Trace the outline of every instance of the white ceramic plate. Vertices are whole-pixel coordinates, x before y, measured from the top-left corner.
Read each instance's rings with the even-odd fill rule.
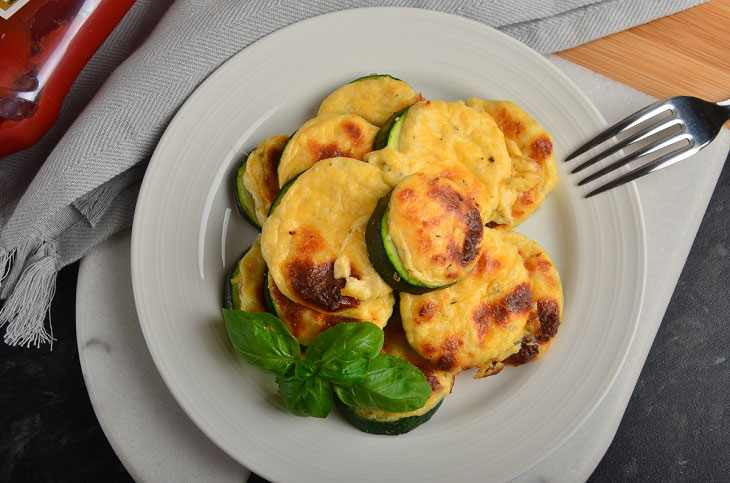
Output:
[[[470,96],[515,100],[554,135],[557,159],[605,125],[599,113],[565,76],[539,55],[514,40],[480,24],[457,17],[421,10],[388,8],[345,11],[312,19],[275,32],[233,57],[200,86],[179,111],[160,142],[147,171],[135,214],[132,244],[132,274],[135,299],[145,339],[159,371],[175,398],[196,424],[229,455],[259,474],[274,481],[456,480],[503,481],[522,474],[552,452],[575,431],[597,405],[620,370],[639,319],[646,270],[642,215],[633,185],[585,201],[576,190],[559,160],[562,181],[546,203],[519,229],[539,241],[555,260],[563,279],[565,297],[564,322],[549,354],[542,360],[479,382],[462,373],[453,392],[431,422],[408,434],[395,437],[367,435],[356,430],[334,413],[325,420],[288,416],[278,398],[273,377],[245,364],[230,347],[220,317],[223,274],[256,235],[233,211],[231,178],[243,153],[269,135],[292,132],[315,112],[320,100],[345,81],[373,72],[389,73],[406,80],[428,98],[451,100]]]

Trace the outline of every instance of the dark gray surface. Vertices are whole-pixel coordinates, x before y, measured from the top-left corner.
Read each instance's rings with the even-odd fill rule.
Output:
[[[726,162],[683,271],[614,441],[591,478],[591,482],[632,481],[730,481],[730,344],[730,163]]]
[[[726,163],[692,250],[615,439],[590,480],[594,482],[638,481],[728,481],[730,475],[730,351],[730,163]],[[61,271],[52,311],[54,334],[58,340],[52,352],[10,348],[0,342],[0,429],[0,481],[131,481],[106,440],[94,414],[85,389],[79,365],[74,324],[77,263]],[[262,481],[254,476],[250,481]]]

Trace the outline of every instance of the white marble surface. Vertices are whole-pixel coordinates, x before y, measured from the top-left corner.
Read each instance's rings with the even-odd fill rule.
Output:
[[[108,439],[130,474],[138,481],[245,481],[249,472],[229,458],[200,432],[180,409],[160,378],[145,345],[134,309],[129,263],[129,234],[128,230],[103,243],[83,259],[79,273],[77,296],[77,335],[82,370],[95,412]],[[640,325],[621,375],[597,409],[567,442],[539,465],[526,472],[518,481],[583,481],[591,474],[613,439],[688,254],[730,146],[730,131],[725,130],[711,146],[694,158],[637,181],[645,218],[648,249],[647,287]],[[653,98],[554,56],[549,59],[576,83],[597,106],[609,123],[649,103]],[[562,182],[576,182],[571,176]]]

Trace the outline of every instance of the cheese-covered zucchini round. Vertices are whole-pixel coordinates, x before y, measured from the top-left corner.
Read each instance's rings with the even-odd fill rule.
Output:
[[[484,229],[478,205],[462,188],[459,183],[446,177],[431,176],[419,173],[402,179],[387,197],[380,201],[369,222],[366,238],[371,262],[384,280],[396,290],[412,293],[421,293],[451,285],[464,278],[475,265],[479,254]]]
[[[267,310],[278,317],[286,326],[292,334],[302,345],[307,346],[323,331],[342,322],[358,322],[358,319],[316,311],[293,301],[288,298],[279,290],[268,271],[264,274],[265,294],[265,299]]]
[[[377,203],[390,189],[377,168],[357,160],[346,158],[333,158],[318,163],[298,177],[283,195],[262,228],[262,253],[276,286],[289,299],[315,310],[372,322],[381,327],[385,326],[392,312],[394,297],[391,289],[381,278],[370,264],[364,239],[366,223]]]
[[[504,363],[510,365],[521,365],[544,355],[557,332],[561,322],[564,300],[560,276],[554,264],[546,252],[537,243],[526,236],[516,232],[508,232],[506,235],[509,241],[516,246],[530,277],[533,294],[533,301],[525,332],[519,352],[506,359]]]
[[[516,104],[508,101],[473,99],[467,100],[466,105],[480,111],[491,114],[504,135],[508,151],[512,161],[512,175],[505,179],[501,188],[500,203],[492,221],[510,227],[514,227],[523,221],[537,209],[558,182],[557,168],[555,164],[552,139],[549,133]]]
[[[237,171],[235,179],[235,189],[236,205],[240,214],[247,218],[260,228],[267,216],[271,205],[279,190],[279,186],[277,174],[277,169],[283,149],[289,137],[285,135],[278,135],[266,139],[244,160]]]
[[[266,266],[261,251],[260,241],[262,236],[258,236],[251,248],[235,263],[233,269],[228,273],[224,285],[224,308],[255,312],[266,312],[263,297],[264,290],[263,277]]]
[[[398,413],[346,406],[340,401],[336,399],[336,405],[341,414],[351,423],[363,431],[374,434],[396,435],[405,433],[424,423],[429,420],[440,406],[444,398],[451,393],[457,371],[446,371],[440,370],[413,350],[408,343],[398,314],[394,314],[384,330],[384,343],[382,352],[408,361],[422,371],[430,385],[432,391],[430,396],[422,408],[410,412]]]
[[[449,370],[499,363],[519,350],[532,304],[532,294],[529,276],[515,246],[507,240],[502,230],[485,229],[481,255],[475,267],[465,279],[447,288],[420,295],[401,294],[400,307],[404,327],[409,343],[419,354],[433,362],[438,369]]]
[[[319,109],[318,116],[330,114],[356,114],[377,126],[382,126],[394,112],[398,111],[420,100],[420,96],[406,82],[388,75],[380,75],[376,74],[359,78],[339,88],[330,94],[322,103]]]
[[[421,101],[411,106],[404,112],[399,114],[398,119],[382,128],[377,138],[380,142],[376,147],[380,147],[383,138],[387,140],[387,146],[402,154],[402,174],[407,175],[425,171],[422,167],[432,165],[462,165],[471,171],[483,184],[486,198],[483,210],[491,214],[499,203],[499,189],[503,180],[508,178],[511,172],[511,161],[505,144],[504,137],[493,118],[488,113],[467,107],[463,102]],[[386,134],[383,130],[391,130]]]
[[[284,148],[278,167],[278,175],[279,187],[283,185],[298,174],[308,169],[320,160],[338,157],[346,157],[361,160],[365,154],[371,151],[378,128],[358,115],[352,114],[339,114],[319,116],[307,122],[294,133]]]

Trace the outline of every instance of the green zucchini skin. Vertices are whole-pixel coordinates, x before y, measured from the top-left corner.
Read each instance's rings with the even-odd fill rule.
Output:
[[[402,81],[402,80],[391,75],[387,74],[371,74],[366,76],[360,77],[349,82],[349,84],[361,81],[366,80],[381,78],[390,78],[395,80]]]
[[[223,307],[227,309],[234,309],[233,295],[234,289],[231,280],[234,276],[238,274],[239,269],[239,265],[240,259],[238,259],[232,269],[227,272],[227,276],[224,283]]]
[[[223,306],[227,309],[241,310],[241,306],[237,299],[233,296],[238,290],[237,285],[230,281],[240,273],[240,263],[244,256],[250,251],[252,247],[248,247],[239,258],[237,258],[232,268],[227,272],[227,276],[224,282],[224,287]]]
[[[383,219],[388,206],[392,192],[380,199],[366,226],[365,237],[368,256],[371,264],[387,284],[397,292],[404,292],[417,295],[440,289],[445,287],[427,287],[413,284],[408,282],[392,263],[384,244],[382,229]]]
[[[382,149],[389,145],[392,145],[396,140],[394,135],[392,140],[391,135],[397,123],[402,123],[404,118],[405,117],[410,106],[409,106],[393,114],[380,129],[376,135],[373,142],[373,149],[374,151]]]
[[[280,189],[271,206],[269,212],[267,216],[271,216],[275,209],[278,205],[285,194],[301,174],[301,173],[296,176],[290,180]]]
[[[268,268],[264,271],[263,282],[264,292],[263,297],[264,307],[267,312],[278,317],[280,317],[276,309],[276,305],[271,294],[269,282],[269,272]]]
[[[246,156],[235,173],[234,180],[234,196],[236,209],[240,216],[260,232],[261,226],[256,219],[252,196],[245,187],[243,180],[244,173],[245,173],[248,156]]]
[[[381,435],[398,435],[407,433],[431,419],[434,414],[439,408],[443,402],[442,400],[430,410],[422,415],[418,416],[410,416],[394,421],[386,422],[369,420],[355,413],[350,407],[345,404],[335,395],[334,400],[335,405],[341,415],[351,424],[362,431],[367,433]]]

